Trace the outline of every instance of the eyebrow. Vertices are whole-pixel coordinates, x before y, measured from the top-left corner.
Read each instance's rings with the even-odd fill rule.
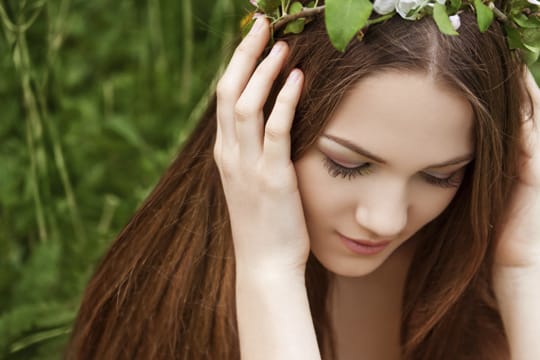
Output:
[[[364,149],[358,145],[353,143],[348,140],[327,134],[323,134],[322,136],[331,140],[345,147],[354,152],[372,160],[382,164],[388,164],[385,160]],[[452,159],[426,167],[429,168],[440,168],[452,165],[454,165],[470,161],[474,158],[472,154],[467,154],[465,155],[456,157]]]

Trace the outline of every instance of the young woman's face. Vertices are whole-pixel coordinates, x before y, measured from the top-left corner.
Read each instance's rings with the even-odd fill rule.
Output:
[[[363,79],[340,105],[316,144],[295,163],[313,253],[329,271],[344,276],[363,276],[375,270],[401,245],[422,227],[441,213],[451,201],[461,182],[467,164],[472,160],[474,145],[472,137],[474,112],[466,99],[437,83],[425,73],[385,72]]]

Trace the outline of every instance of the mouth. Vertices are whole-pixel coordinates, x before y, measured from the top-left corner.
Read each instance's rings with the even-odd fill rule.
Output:
[[[359,239],[355,239],[349,238],[339,233],[338,234],[340,239],[347,249],[351,251],[356,254],[363,255],[373,255],[379,253],[385,249],[392,241],[383,241],[375,242],[367,240]]]

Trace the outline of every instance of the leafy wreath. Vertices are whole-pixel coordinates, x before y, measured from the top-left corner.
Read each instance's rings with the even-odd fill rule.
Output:
[[[526,62],[533,63],[540,57],[540,0],[509,0],[504,9],[498,9],[491,0],[373,0],[326,0],[324,5],[319,5],[318,0],[312,1],[305,6],[298,1],[284,0],[249,0],[255,9],[243,20],[244,31],[248,31],[256,16],[265,16],[270,19],[274,33],[301,33],[305,25],[315,16],[324,13],[326,29],[331,42],[336,49],[343,52],[351,40],[356,37],[361,40],[365,32],[370,25],[386,21],[397,14],[404,19],[412,21],[431,15],[442,33],[449,35],[457,35],[460,24],[460,14],[467,9],[471,9],[476,15],[479,30],[484,33],[495,19],[502,22],[510,49],[522,49]]]

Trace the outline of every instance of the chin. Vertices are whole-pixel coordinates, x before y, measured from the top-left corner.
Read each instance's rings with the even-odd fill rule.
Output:
[[[311,250],[314,256],[326,270],[336,275],[346,277],[361,277],[366,276],[374,272],[382,266],[386,259],[380,256],[364,258],[354,257],[338,257],[328,256],[328,254],[322,254],[320,257],[317,251]]]

